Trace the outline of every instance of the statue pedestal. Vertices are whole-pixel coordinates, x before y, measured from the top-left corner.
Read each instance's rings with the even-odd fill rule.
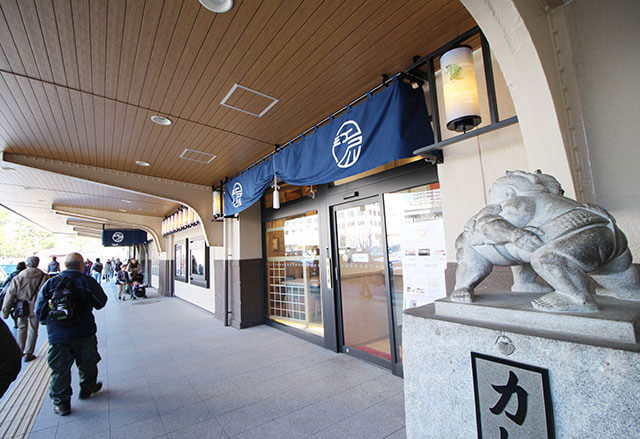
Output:
[[[524,329],[531,328],[599,339],[633,343],[638,343],[640,339],[640,302],[622,301],[607,297],[595,297],[601,311],[594,313],[553,313],[537,310],[531,306],[531,301],[545,295],[540,293],[521,293],[483,292],[477,294],[473,303],[454,302],[447,298],[440,299],[435,302],[435,314],[446,318],[471,320],[479,322],[499,322],[504,325]]]
[[[407,436],[411,438],[464,438],[477,437],[476,404],[471,352],[548,370],[550,402],[556,438],[617,438],[640,437],[640,344],[636,343],[637,323],[640,307],[635,303],[598,298],[602,311],[596,315],[580,314],[553,314],[536,311],[528,304],[537,294],[502,294],[477,295],[477,302],[470,304],[453,303],[445,299],[429,305],[405,311],[403,319],[403,350]],[[498,419],[508,428],[518,427],[504,415],[517,412],[515,393]],[[491,384],[505,386],[506,378],[502,369]],[[510,339],[514,351],[510,355],[502,341]],[[533,410],[535,394],[529,391],[529,412]],[[489,395],[492,406],[500,399],[500,394]],[[526,437],[546,437],[543,431],[536,434]],[[498,430],[491,434],[483,437],[500,437]],[[509,437],[521,437],[513,431],[509,429]],[[522,385],[526,387],[524,378],[520,375]],[[535,421],[528,418],[525,426]]]

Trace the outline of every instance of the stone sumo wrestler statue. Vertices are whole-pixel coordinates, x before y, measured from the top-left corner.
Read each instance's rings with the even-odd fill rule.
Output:
[[[531,302],[534,308],[555,312],[590,312],[598,309],[589,277],[601,285],[595,293],[625,300],[640,301],[640,276],[632,261],[626,238],[609,213],[598,206],[579,203],[563,196],[564,191],[554,177],[539,172],[508,171],[505,176],[496,180],[490,191],[490,203],[467,222],[463,232],[456,241],[457,257],[456,285],[450,300],[462,302],[473,302],[475,287],[489,275],[494,265],[512,266],[514,281],[511,291],[548,293]],[[552,287],[535,282],[537,274]]]

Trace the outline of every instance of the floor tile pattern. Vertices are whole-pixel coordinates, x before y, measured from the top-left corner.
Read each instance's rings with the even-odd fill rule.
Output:
[[[111,298],[106,308],[96,312],[100,354],[99,372],[105,388],[88,400],[78,400],[77,371],[73,372],[74,395],[72,399],[72,415],[58,418],[53,412],[51,401],[46,397],[32,430],[30,438],[283,438],[403,438],[404,434],[403,381],[388,371],[345,355],[332,352],[265,325],[242,330],[225,327],[209,313],[180,299],[154,296],[142,300],[121,302],[116,300],[114,284],[104,287]]]

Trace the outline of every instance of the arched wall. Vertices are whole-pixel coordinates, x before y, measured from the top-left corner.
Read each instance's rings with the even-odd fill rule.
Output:
[[[555,43],[548,22],[549,9],[544,2],[525,0],[460,0],[478,24],[489,41],[492,51],[500,66],[510,91],[519,119],[521,131],[530,170],[541,169],[546,173],[554,175],[562,184],[568,196],[584,199],[584,191],[575,174],[575,166],[571,166],[566,146],[566,136],[563,130],[566,121],[564,104],[559,96],[563,90],[557,72]]]
[[[640,15],[640,3],[636,0],[621,0],[604,4],[596,0],[565,2],[557,0],[461,0],[486,35],[507,83],[518,114],[523,141],[530,169],[539,168],[557,177],[566,189],[567,195],[581,201],[597,203],[611,212],[627,236],[632,253],[638,256],[640,248],[640,193],[640,174],[636,171],[640,158],[640,125],[637,121],[637,104],[640,99],[640,59],[637,55],[640,33],[636,18]]]

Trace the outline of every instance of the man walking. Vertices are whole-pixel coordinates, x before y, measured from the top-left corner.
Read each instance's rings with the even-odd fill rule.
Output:
[[[48,339],[49,343],[48,364],[51,370],[50,396],[54,403],[54,412],[62,416],[68,415],[71,411],[70,401],[72,393],[71,382],[71,367],[75,360],[80,376],[80,399],[86,399],[102,388],[102,383],[97,381],[98,372],[97,363],[101,360],[97,349],[96,326],[93,310],[104,308],[108,298],[99,284],[91,277],[83,274],[84,263],[82,255],[78,253],[71,253],[66,256],[64,263],[66,269],[46,283],[43,287],[36,306],[36,315],[40,321],[47,325]]]
[[[57,257],[52,255],[50,263],[48,265],[48,272],[49,276],[53,276],[57,275],[60,271],[60,265],[58,261],[57,263]]]
[[[34,351],[38,332],[38,320],[35,316],[34,311],[34,307],[37,295],[41,288],[48,279],[48,275],[37,268],[39,263],[39,258],[35,256],[31,256],[26,259],[26,264],[27,268],[18,274],[6,288],[5,298],[2,307],[2,317],[6,319],[9,315],[11,310],[15,307],[14,316],[17,317],[17,342],[23,352],[25,362],[29,362],[35,359]]]
[[[92,267],[93,275],[94,279],[101,285],[101,280],[102,272],[104,267],[100,260],[100,258],[96,258],[96,262],[94,263]]]
[[[113,275],[113,263],[111,259],[107,259],[104,269],[105,273],[105,278],[108,283],[111,279]]]

